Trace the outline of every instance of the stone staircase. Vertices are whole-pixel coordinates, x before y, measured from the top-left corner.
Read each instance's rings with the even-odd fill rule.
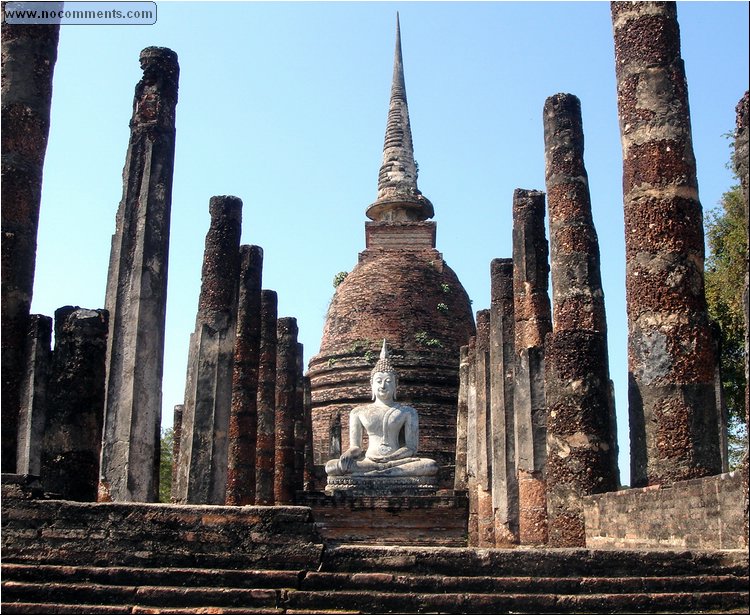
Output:
[[[135,614],[139,613],[178,614],[198,613],[227,614],[441,613],[747,613],[749,602],[748,550],[660,551],[519,548],[491,549],[450,546],[363,545],[326,540],[309,506],[241,507],[111,503],[105,504],[67,502],[26,497],[4,484],[2,506],[2,547],[0,607],[3,613]],[[352,515],[356,510],[336,505]]]
[[[190,613],[239,614],[422,613],[747,613],[748,603],[748,553],[737,551],[693,552],[665,552],[517,549],[512,550],[436,547],[373,547],[341,545],[323,549],[318,566],[292,569],[238,569],[168,566],[99,566],[2,562],[2,613],[128,614],[133,613],[185,614]]]

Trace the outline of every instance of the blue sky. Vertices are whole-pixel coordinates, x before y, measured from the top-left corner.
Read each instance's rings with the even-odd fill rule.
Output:
[[[593,214],[600,240],[603,280],[608,317],[611,373],[615,384],[623,481],[628,483],[627,382],[621,146],[618,125],[612,29],[608,2],[158,2],[158,23],[147,26],[62,26],[55,74],[50,135],[45,166],[34,296],[32,312],[51,315],[60,306],[103,307],[110,246],[122,185],[134,86],[140,78],[139,51],[149,45],[167,46],[178,53],[181,69],[170,252],[164,387],[164,425],[171,425],[173,405],[182,402],[189,336],[194,327],[210,196],[230,193],[244,200],[242,242],[264,247],[263,286],[279,293],[279,316],[297,316],[306,362],[317,352],[335,273],[352,269],[364,244],[365,208],[375,199],[392,73],[396,10],[400,12],[405,74],[420,189],[435,205],[438,247],[469,293],[476,311],[489,307],[489,263],[494,258],[511,256],[512,195],[514,188],[545,189],[542,109],[547,96],[566,91],[581,98]],[[734,180],[726,167],[730,154],[728,134],[734,129],[736,104],[748,87],[748,2],[678,2],[683,58],[686,65],[700,194],[704,209],[712,209]]]

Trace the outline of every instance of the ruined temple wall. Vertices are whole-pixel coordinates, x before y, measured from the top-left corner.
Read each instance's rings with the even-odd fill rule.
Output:
[[[586,534],[586,547],[590,549],[637,549],[641,550],[678,549],[746,549],[746,534],[744,530],[741,472],[736,472],[660,485],[587,496],[583,500]]]

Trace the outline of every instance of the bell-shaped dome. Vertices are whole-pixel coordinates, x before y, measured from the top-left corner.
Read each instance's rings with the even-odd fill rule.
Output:
[[[363,259],[337,288],[328,310],[321,343],[320,354],[347,354],[347,349],[357,342],[368,341],[367,348],[386,339],[390,348],[405,350],[441,350],[456,354],[473,333],[473,318],[470,300],[453,270],[446,265],[437,251],[385,251],[370,258]]]

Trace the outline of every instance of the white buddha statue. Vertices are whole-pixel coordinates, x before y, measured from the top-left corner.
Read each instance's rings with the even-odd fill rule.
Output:
[[[390,360],[384,340],[379,360],[371,372],[372,403],[352,408],[349,417],[349,446],[338,459],[332,459],[326,463],[325,469],[328,477],[352,476],[375,477],[434,477],[438,471],[438,464],[432,459],[416,457],[419,431],[417,411],[413,407],[401,404],[396,401],[398,378]],[[363,429],[368,435],[367,451],[362,450]]]

